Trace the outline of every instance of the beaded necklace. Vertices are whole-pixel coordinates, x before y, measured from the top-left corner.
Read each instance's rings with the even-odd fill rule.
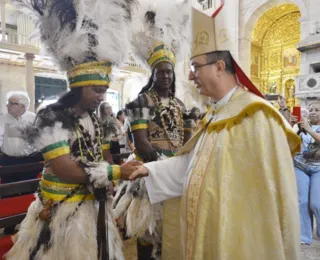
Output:
[[[85,130],[83,126],[81,125],[80,121],[77,122],[76,127],[77,140],[78,140],[80,156],[82,163],[84,163],[85,164],[87,160],[92,161],[97,161],[95,162],[101,161],[103,160],[102,141],[102,134],[103,132],[102,127],[99,123],[98,119],[95,114],[91,114],[90,116],[92,120],[94,126],[95,132],[95,138],[93,141],[90,134],[89,135],[89,131]]]
[[[71,151],[76,157],[76,152],[80,152],[80,158],[82,163],[86,164],[87,160],[92,161],[98,162],[103,160],[102,142],[102,127],[98,120],[97,116],[94,114],[90,114],[95,130],[95,138],[96,139],[92,140],[91,136],[87,130],[82,126],[78,118],[75,121],[75,128],[77,136],[77,140],[79,145],[79,151]],[[72,197],[85,186],[81,184],[72,191],[67,195],[60,201],[55,203],[51,200],[44,202],[40,188],[38,194],[41,201],[44,206],[43,210],[39,214],[39,218],[46,222],[50,221],[54,211],[62,204],[68,199]],[[85,200],[86,196],[84,196],[83,200],[79,202],[72,214],[67,217],[67,219],[74,215]]]
[[[178,148],[182,147],[184,139],[184,124],[182,118],[183,118],[181,109],[176,100],[173,96],[170,96],[169,104],[169,108],[163,105],[159,96],[153,89],[148,92],[149,93],[155,104],[156,108],[160,115],[161,121],[161,125],[164,131],[166,137],[169,142],[173,147]],[[178,144],[176,145],[170,138],[170,134],[169,136],[168,129],[170,127],[172,130],[172,128],[176,128],[179,134],[180,139]],[[166,122],[169,124],[169,127],[167,125]]]

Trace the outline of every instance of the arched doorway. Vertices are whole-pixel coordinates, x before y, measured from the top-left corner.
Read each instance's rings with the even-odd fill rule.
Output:
[[[251,35],[251,78],[255,85],[265,94],[280,94],[287,97],[288,106],[293,107],[296,103],[293,95],[295,86],[294,77],[300,73],[300,52],[295,48],[300,39],[300,26],[299,19],[301,15],[297,6],[293,4],[282,4],[270,9],[261,16],[255,25]]]

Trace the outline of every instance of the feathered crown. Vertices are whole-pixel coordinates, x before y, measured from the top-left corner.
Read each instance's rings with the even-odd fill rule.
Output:
[[[127,57],[129,50],[129,29],[128,22],[131,21],[131,12],[135,0],[12,0],[13,4],[20,10],[31,16],[35,22],[42,42],[45,47],[46,53],[51,56],[60,69],[68,72],[69,87],[100,85],[109,85],[112,65],[120,65]]]
[[[133,15],[133,20],[134,26],[133,31],[132,44],[135,58],[136,58],[141,62],[146,64],[152,69],[161,62],[170,62],[174,67],[177,61],[185,59],[188,55],[191,30],[189,29],[191,20],[191,6],[188,0],[179,1],[165,0],[156,0],[154,1],[147,1],[141,2],[138,10]]]

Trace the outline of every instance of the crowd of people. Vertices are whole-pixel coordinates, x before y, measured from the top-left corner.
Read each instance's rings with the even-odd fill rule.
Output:
[[[168,4],[172,8],[151,9],[139,4],[139,13],[135,14],[133,1],[123,0],[114,1],[98,0],[91,9],[84,5],[75,6],[68,1],[46,1],[14,1],[21,9],[34,14],[43,43],[61,70],[67,71],[70,90],[54,103],[42,108],[36,115],[28,111],[30,100],[25,92],[8,93],[7,113],[0,116],[1,166],[21,164],[43,160],[44,164],[39,191],[16,235],[14,245],[6,256],[7,260],[38,260],[43,259],[76,260],[124,260],[120,228],[125,230],[125,237],[136,237],[138,260],[164,259],[263,260],[300,260],[300,244],[312,244],[313,215],[317,222],[317,233],[320,238],[320,205],[319,201],[320,163],[320,101],[310,101],[301,122],[291,113],[283,96],[279,100],[279,110],[269,103],[240,68],[230,51],[216,44],[215,19],[224,2],[212,18],[190,7],[188,1]],[[123,62],[129,52],[128,46],[132,46],[137,57],[150,71],[150,78],[137,97],[115,114],[110,104],[104,101],[106,92],[110,85],[112,68]],[[187,27],[192,27],[191,54],[189,80],[194,82],[200,94],[211,98],[213,102],[205,114],[195,107],[188,111],[182,101],[176,97],[176,83],[175,66],[178,58],[183,56]],[[10,176],[1,180],[6,183],[35,178],[38,173],[27,173],[18,177]],[[129,155],[125,163],[111,156],[120,153]],[[144,25],[129,30],[133,17]],[[84,45],[71,51],[70,46],[81,41]],[[206,35],[205,43],[199,35]],[[174,11],[175,19],[169,19]]]
[[[312,244],[314,226],[317,235],[320,239],[320,205],[319,201],[320,195],[318,187],[320,180],[320,156],[320,100],[313,98],[308,100],[306,106],[301,109],[300,121],[298,121],[298,117],[292,114],[291,108],[287,107],[285,98],[283,96],[279,95],[278,103],[280,107],[279,111],[283,116],[291,125],[294,132],[301,138],[301,150],[293,157],[296,181],[298,190],[300,217],[300,241],[302,245],[308,245]]]

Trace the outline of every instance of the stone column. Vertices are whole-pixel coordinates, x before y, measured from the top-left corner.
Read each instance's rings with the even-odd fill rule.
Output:
[[[0,0],[1,12],[1,29],[2,37],[2,41],[6,41],[6,18],[5,14],[6,14],[5,10],[6,2],[5,0]]]
[[[239,58],[240,64],[242,68],[247,75],[249,77],[250,77],[251,69],[251,42],[249,39],[245,38],[241,38],[240,40],[239,38],[239,50],[240,48]]]
[[[33,70],[33,60],[35,56],[32,54],[27,53],[25,54],[26,62],[26,91],[27,91],[30,98],[30,106],[29,110],[33,112],[34,112],[35,108],[35,80]]]

